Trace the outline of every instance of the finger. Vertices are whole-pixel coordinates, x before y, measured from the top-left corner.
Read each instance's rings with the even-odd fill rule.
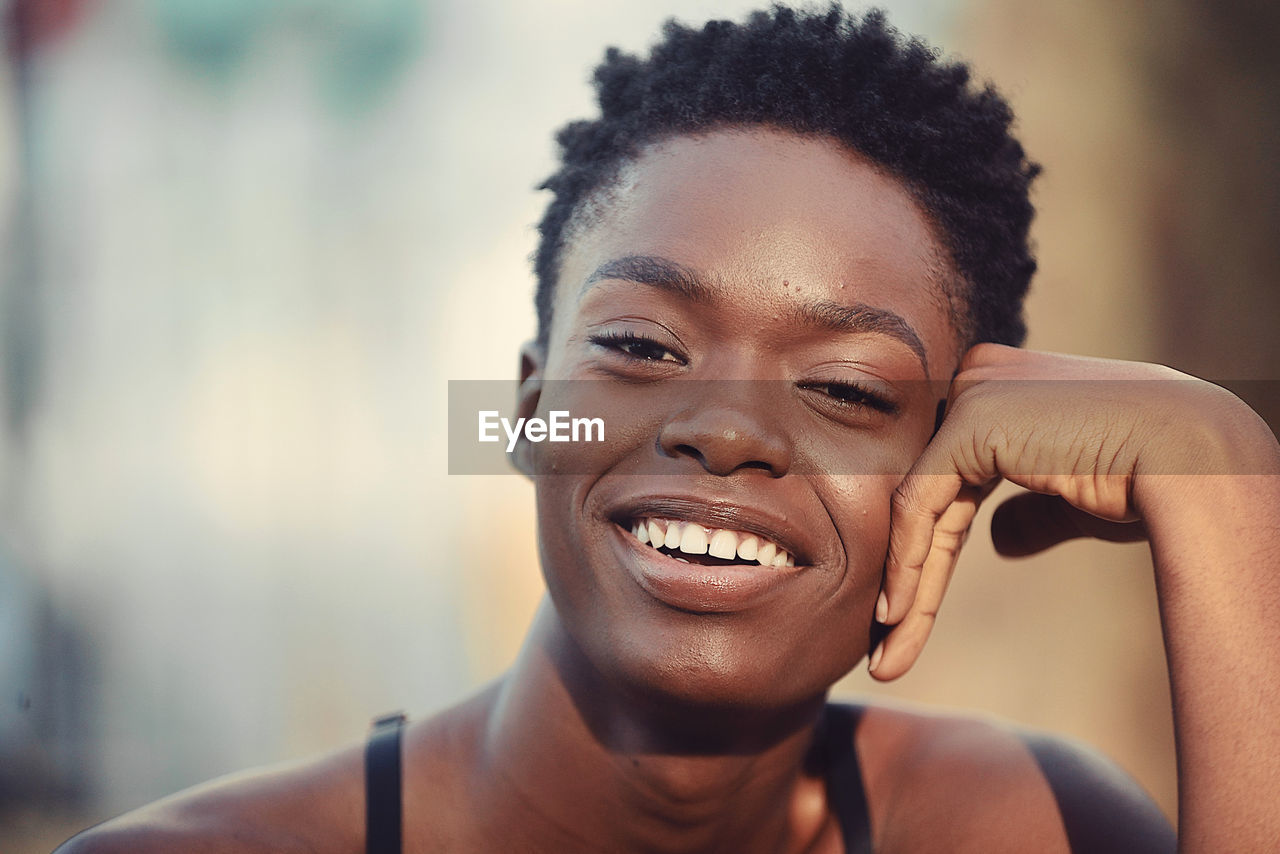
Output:
[[[953,381],[949,390],[947,410],[941,426],[894,491],[892,498],[889,541],[882,595],[877,604],[877,617],[882,623],[897,624],[905,617],[916,593],[938,521],[964,488],[979,489],[979,502],[999,481],[993,451],[976,436],[966,414],[963,384],[959,379]],[[969,356],[986,358],[984,348],[971,348]]]
[[[1028,492],[1010,498],[997,507],[991,522],[992,539],[998,554],[1010,557],[1020,557],[1035,554],[1067,540],[1088,537],[1114,542],[1133,542],[1145,540],[1148,534],[1141,521],[1117,522],[1103,519],[1075,507],[1059,496]]]
[[[884,623],[897,624],[903,620],[915,598],[932,545],[935,529],[943,514],[954,501],[963,485],[960,475],[908,474],[895,490],[892,499],[889,546],[886,561],[882,597],[877,606],[877,619]]]
[[[873,676],[884,681],[897,678],[910,669],[920,654],[929,636],[978,507],[990,488],[963,487],[956,499],[940,516],[934,528],[930,549],[923,566],[919,584],[907,614],[882,641],[878,650],[873,653]]]

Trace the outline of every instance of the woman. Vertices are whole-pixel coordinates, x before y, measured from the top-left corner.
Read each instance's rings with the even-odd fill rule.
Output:
[[[993,534],[1003,552],[1030,553],[1079,534],[1151,541],[1169,662],[1179,751],[1181,851],[1264,850],[1280,836],[1280,641],[1269,616],[1280,601],[1280,450],[1265,424],[1228,392],[1157,366],[1022,351],[1021,300],[1034,266],[1026,245],[1033,167],[1008,132],[1009,110],[992,92],[969,89],[966,70],[896,36],[879,18],[773,10],[738,26],[719,21],[697,31],[672,25],[646,61],[610,51],[596,76],[603,116],[566,127],[537,259],[539,335],[522,350],[520,417],[566,411],[602,417],[606,442],[517,443],[515,461],[536,483],[541,564],[549,589],[518,660],[499,682],[458,707],[319,760],[213,783],[119,818],[69,842],[62,851],[655,851],[742,852],[1173,850],[1173,834],[1145,795],[1106,762],[988,723],[879,708],[828,707],[827,689],[864,658],[876,679],[899,677],[921,652],[977,505],[1000,477],[1029,489],[997,512]]]

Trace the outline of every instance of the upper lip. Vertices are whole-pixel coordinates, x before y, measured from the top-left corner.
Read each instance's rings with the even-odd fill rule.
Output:
[[[696,523],[710,529],[723,529],[754,534],[774,542],[794,556],[797,565],[810,565],[817,550],[800,527],[763,508],[745,506],[730,500],[702,496],[665,494],[661,495],[648,495],[621,502],[607,513],[610,520],[626,528],[639,519],[671,519]]]

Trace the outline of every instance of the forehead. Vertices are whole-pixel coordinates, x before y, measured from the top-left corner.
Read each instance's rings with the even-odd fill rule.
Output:
[[[590,203],[588,215],[572,229],[562,260],[553,324],[553,338],[561,321],[566,322],[594,272],[612,260],[637,255],[667,258],[698,272],[741,300],[767,302],[783,288],[788,296],[843,297],[845,302],[881,306],[903,315],[919,333],[936,365],[953,360],[957,336],[944,284],[950,269],[945,251],[919,207],[902,183],[830,139],[754,128],[676,137],[651,147],[623,169],[616,180]]]

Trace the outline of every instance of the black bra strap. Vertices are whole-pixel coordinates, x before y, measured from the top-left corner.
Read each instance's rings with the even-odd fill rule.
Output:
[[[405,714],[398,713],[384,716],[376,720],[365,750],[366,854],[402,854],[402,807],[401,736],[406,719]]]
[[[1087,854],[1170,854],[1177,848],[1176,833],[1155,804],[1122,772],[1107,763],[1090,762],[1087,753],[1070,747],[1059,738],[1030,733],[1021,736],[1036,760],[1056,799],[1071,851]]]
[[[406,717],[398,713],[379,718],[367,743],[365,754],[366,814],[366,854],[402,854],[402,811],[401,736]],[[826,744],[828,796],[840,826],[846,854],[871,854],[871,837],[865,792],[854,746],[854,736],[860,712],[856,707],[828,705],[824,723]]]
[[[854,745],[854,736],[861,713],[861,708],[840,704],[830,704],[826,707],[825,726],[828,798],[841,829],[845,854],[871,854],[872,842],[867,803],[862,777]]]

